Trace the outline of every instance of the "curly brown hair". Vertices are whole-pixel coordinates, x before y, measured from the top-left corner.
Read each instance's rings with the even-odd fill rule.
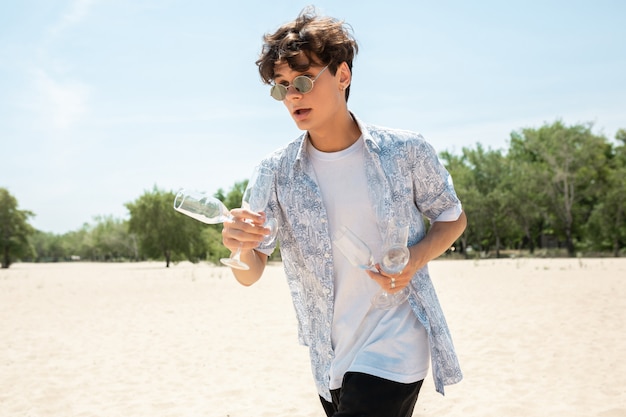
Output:
[[[334,75],[342,62],[346,62],[352,72],[352,62],[358,51],[358,45],[351,33],[351,28],[344,22],[331,17],[318,16],[313,6],[303,9],[295,20],[285,24],[273,33],[264,34],[264,42],[260,56],[256,63],[263,83],[269,84],[273,82],[275,74],[274,69],[277,64],[287,63],[292,70],[300,72],[307,71],[312,64],[328,65],[329,71]],[[350,85],[345,90],[346,102],[349,96]],[[303,55],[307,59],[302,59]]]

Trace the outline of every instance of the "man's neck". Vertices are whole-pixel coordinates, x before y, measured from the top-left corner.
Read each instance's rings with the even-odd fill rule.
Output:
[[[346,112],[346,117],[339,118],[332,124],[326,126],[323,130],[309,131],[308,134],[309,140],[316,149],[322,152],[336,152],[346,149],[356,142],[361,135],[361,132],[356,122],[353,118],[351,112]]]

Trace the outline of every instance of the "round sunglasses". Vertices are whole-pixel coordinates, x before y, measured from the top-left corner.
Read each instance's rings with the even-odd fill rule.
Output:
[[[314,87],[314,83],[319,77],[328,67],[328,64],[318,73],[316,77],[312,79],[307,76],[301,75],[294,78],[291,84],[273,84],[270,90],[270,94],[275,100],[281,101],[285,99],[287,95],[289,86],[293,86],[300,94],[305,94],[311,91]]]

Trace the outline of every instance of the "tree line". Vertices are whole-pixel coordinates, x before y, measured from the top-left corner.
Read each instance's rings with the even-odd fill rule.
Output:
[[[125,204],[130,216],[128,221],[110,216],[99,216],[94,218],[95,224],[84,224],[80,229],[60,235],[36,230],[29,225],[27,220],[34,215],[31,211],[17,209],[17,200],[6,189],[0,188],[0,247],[2,251],[1,268],[8,268],[14,261],[53,262],[78,260],[99,262],[122,261],[164,260],[168,268],[172,262],[187,260],[192,262],[207,261],[217,263],[220,258],[229,256],[230,251],[221,244],[221,225],[206,225],[173,210],[175,193],[154,187],[136,200]],[[221,188],[215,195],[230,208],[238,207],[247,181],[236,183],[226,195]]]
[[[462,256],[504,256],[511,251],[554,256],[600,255],[623,256],[626,245],[626,129],[618,130],[614,144],[604,136],[592,133],[592,124],[566,125],[559,121],[536,128],[525,128],[511,133],[509,150],[486,149],[479,143],[473,148],[463,148],[460,154],[441,152],[440,158],[451,174],[468,219],[468,227],[453,247]],[[104,216],[94,218],[95,224],[86,224],[78,230],[59,235],[35,230],[27,221],[35,214],[28,210],[19,210],[16,198],[0,187],[0,259],[2,268],[7,268],[17,260],[42,262],[75,260],[104,261],[118,261],[165,260],[167,266],[180,260],[217,262],[219,258],[228,256],[229,252],[221,243],[221,225],[204,225],[173,210],[174,192],[162,190],[155,186],[136,200],[125,205],[129,212],[128,220]],[[215,195],[229,208],[239,207],[245,185],[244,181],[236,183],[227,193],[220,188]]]

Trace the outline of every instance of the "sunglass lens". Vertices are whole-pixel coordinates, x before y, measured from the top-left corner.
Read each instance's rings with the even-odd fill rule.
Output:
[[[293,80],[292,84],[301,94],[308,93],[313,87],[313,83],[311,79],[305,76],[298,76]]]
[[[284,86],[280,84],[276,84],[271,87],[270,93],[273,98],[279,101],[283,101],[286,96],[287,92],[287,88]]]

